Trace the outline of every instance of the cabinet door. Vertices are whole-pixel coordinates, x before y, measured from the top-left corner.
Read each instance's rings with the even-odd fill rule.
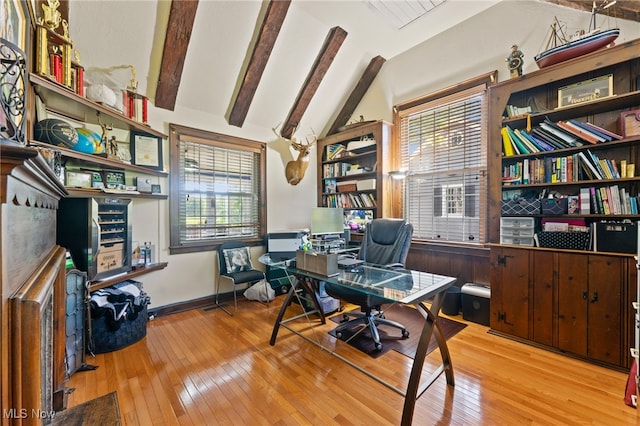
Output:
[[[587,343],[588,351],[587,356],[591,359],[597,360],[616,365],[622,365],[622,324],[622,290],[624,283],[624,266],[625,258],[610,256],[590,255],[588,267],[589,290],[588,301],[588,326]]]
[[[554,315],[553,293],[554,289],[555,253],[547,251],[538,251],[533,253],[533,293],[532,297],[533,303],[532,309],[533,313],[533,341],[542,344],[552,346],[554,333],[553,321]]]
[[[587,303],[589,295],[588,286],[588,256],[566,253],[558,253],[558,349],[582,356],[587,356]]]
[[[529,338],[529,309],[530,251],[525,249],[492,248],[490,256],[491,280],[491,312],[491,328],[515,336],[523,338]]]

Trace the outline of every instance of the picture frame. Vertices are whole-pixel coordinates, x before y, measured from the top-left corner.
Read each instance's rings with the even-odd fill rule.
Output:
[[[131,162],[133,164],[156,170],[163,170],[162,141],[160,137],[153,136],[142,132],[131,131],[130,136]]]
[[[67,170],[65,174],[65,186],[69,187],[82,188],[92,188],[92,181],[93,175],[91,172],[75,171]]]
[[[613,74],[608,74],[602,76],[583,81],[573,84],[558,88],[558,108],[589,102],[613,96]]]
[[[5,0],[3,6],[3,14],[7,13],[0,23],[0,33],[2,37],[12,43],[24,52],[26,52],[26,49],[32,21],[32,14],[26,1],[16,0]]]

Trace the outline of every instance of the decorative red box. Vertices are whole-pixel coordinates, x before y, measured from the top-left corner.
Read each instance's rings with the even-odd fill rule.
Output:
[[[630,111],[625,111],[620,114],[619,123],[620,130],[619,133],[625,138],[633,136],[640,135],[640,110],[634,110]]]

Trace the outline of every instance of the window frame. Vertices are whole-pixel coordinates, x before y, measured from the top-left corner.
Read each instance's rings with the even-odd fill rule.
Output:
[[[176,124],[169,123],[169,146],[170,168],[173,172],[170,176],[170,208],[169,212],[170,234],[170,243],[169,248],[170,254],[176,254],[217,250],[220,245],[229,241],[241,241],[251,246],[263,244],[263,239],[266,232],[267,215],[266,204],[266,144],[262,142],[188,127]],[[182,136],[192,140],[196,139],[198,143],[211,146],[248,152],[258,153],[258,170],[259,185],[258,194],[258,236],[249,238],[212,238],[211,240],[186,243],[180,240],[180,202],[181,198],[180,189],[180,143]]]
[[[394,146],[400,163],[402,156],[402,127],[401,122],[408,113],[433,104],[442,99],[455,97],[480,86],[484,86],[485,94],[484,104],[487,109],[489,104],[489,86],[496,84],[498,71],[494,70],[435,92],[395,105],[393,110],[394,136]],[[425,239],[413,238],[424,242],[451,245],[475,246],[486,244],[489,240],[488,227],[490,221],[488,195],[485,195],[485,203],[480,202],[481,211],[478,212],[481,225],[480,234],[484,236],[484,241],[453,241],[433,239]],[[485,117],[483,137],[485,141],[484,152],[486,156],[482,173],[485,173],[485,187],[488,192],[489,180],[488,172],[490,167],[489,150],[489,126],[490,122],[488,110],[484,112]],[[406,211],[404,189],[408,179],[404,179],[403,183],[402,200],[402,216],[406,218]],[[444,195],[441,202],[443,209],[446,205]],[[467,206],[463,204],[463,212]],[[411,174],[411,170],[406,171]]]

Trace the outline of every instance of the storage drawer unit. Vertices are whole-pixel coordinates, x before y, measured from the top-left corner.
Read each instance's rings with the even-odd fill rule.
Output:
[[[535,225],[534,218],[524,217],[501,217],[500,238],[500,243],[505,244],[527,246],[534,246],[534,229]]]

